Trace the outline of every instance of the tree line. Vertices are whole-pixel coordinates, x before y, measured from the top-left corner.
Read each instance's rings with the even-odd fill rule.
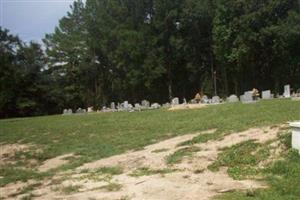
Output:
[[[284,84],[291,84],[295,89],[300,87],[300,0],[137,0],[88,0],[84,3],[78,0],[71,5],[70,10],[59,22],[53,33],[46,34],[42,45],[33,42],[25,43],[5,29],[0,28],[1,67],[0,74],[0,117],[27,116],[60,113],[63,108],[74,108],[92,106],[96,109],[113,102],[119,102],[127,100],[133,103],[146,99],[152,102],[164,103],[175,97],[190,99],[199,91],[212,97],[216,92],[219,96],[239,94],[254,87],[260,90],[270,89],[275,93],[282,93]]]

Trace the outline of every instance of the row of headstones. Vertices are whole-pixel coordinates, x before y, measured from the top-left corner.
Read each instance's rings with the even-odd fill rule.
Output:
[[[126,111],[130,112],[146,110],[154,109],[158,109],[162,107],[168,107],[169,105],[168,103],[161,105],[157,103],[154,103],[150,104],[150,102],[146,100],[142,100],[144,101],[141,101],[141,105],[140,103],[136,103],[133,105],[128,102],[129,101],[124,101],[123,103],[119,103],[111,102],[110,107],[103,107],[101,111],[106,112]]]
[[[228,103],[229,102],[232,103],[240,101],[243,102],[255,102],[255,100],[253,98],[253,91],[246,91],[245,93],[238,98],[236,95],[231,95],[226,99]],[[214,96],[210,99],[205,95],[204,95],[201,100],[201,103],[210,104],[217,104],[223,102],[223,100],[218,96]],[[264,90],[266,91],[262,91],[262,99],[270,99],[274,98],[274,94],[272,94],[270,90]],[[285,85],[284,88],[284,92],[282,96],[283,97],[288,98],[291,96],[290,91],[290,85]],[[177,97],[173,99],[172,100],[172,105],[179,105],[179,98]],[[195,100],[191,100],[191,102],[192,104],[197,103]],[[185,98],[183,102],[185,105],[186,101]]]
[[[214,96],[211,98],[212,99],[208,98],[205,94],[202,98],[200,103],[213,104],[217,104],[222,102],[223,100],[218,96]],[[180,103],[179,104],[179,99],[180,98],[176,97],[172,99],[171,104],[173,106],[179,105]],[[190,102],[192,104],[196,104],[200,102],[195,101],[197,100],[192,99]],[[185,98],[183,100],[183,104],[187,104],[187,102]]]
[[[240,96],[240,100],[243,102],[255,102],[255,100],[253,98],[253,91],[248,91],[244,92],[244,94]],[[283,95],[277,97],[282,98],[287,98],[291,97],[290,86],[291,85],[285,85],[284,87],[284,91]],[[270,90],[264,90],[266,91],[262,91],[262,93],[261,98],[264,99],[273,99],[275,97],[274,94],[272,94]]]
[[[140,105],[139,103],[134,104],[134,106],[126,101],[125,100],[122,104],[118,103],[117,105],[113,102],[111,103],[110,108],[104,107],[103,107],[101,111],[106,112],[125,111],[129,111],[129,112],[145,110],[153,109],[157,109],[163,107],[167,108],[171,106],[175,106],[181,104],[179,103],[179,99],[180,98],[176,97],[172,99],[171,103],[172,104],[168,103],[161,105],[157,103],[150,104],[150,102],[146,100],[143,100]],[[232,103],[240,101],[248,103],[249,102],[256,102],[253,98],[253,91],[246,91],[245,93],[238,98],[236,95],[231,95],[227,98],[227,102],[228,102]],[[211,99],[204,95],[201,100],[201,103],[210,104],[217,104],[223,102],[223,100],[218,96],[213,96]],[[274,98],[274,94],[273,93],[272,95],[270,90],[264,90],[266,91],[262,91],[262,99],[270,99]],[[290,85],[285,85],[284,88],[284,92],[282,96],[283,97],[287,98],[291,97],[290,90]],[[93,112],[92,108],[90,107],[89,106],[88,111],[85,109],[78,108],[75,113],[80,114],[88,112]],[[64,115],[73,114],[72,109],[64,109],[63,112]],[[190,104],[192,104],[199,103],[194,100],[191,100]],[[185,98],[183,100],[183,104],[184,104],[188,103],[187,102]]]
[[[79,108],[74,112],[77,114],[82,114],[87,113],[87,110],[85,109]],[[63,115],[68,115],[73,114],[73,113],[72,109],[64,109],[63,111]]]

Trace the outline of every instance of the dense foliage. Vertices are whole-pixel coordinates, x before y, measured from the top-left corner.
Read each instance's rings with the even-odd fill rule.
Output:
[[[0,117],[46,114],[61,112],[62,108],[72,108],[92,106],[99,108],[111,102],[128,100],[133,103],[145,99],[162,103],[175,96],[190,99],[194,97],[195,93],[200,91],[208,95],[216,94],[224,96],[234,93],[238,95],[254,87],[260,90],[270,89],[275,93],[282,93],[283,84],[291,84],[294,90],[300,87],[300,11],[299,0],[196,0],[88,0],[84,3],[80,0],[76,0],[66,16],[61,19],[54,32],[45,36],[44,41],[46,52],[42,51],[40,46],[34,43],[24,44],[16,37],[9,34],[7,30],[0,29],[1,54],[0,85],[1,89],[0,104]]]

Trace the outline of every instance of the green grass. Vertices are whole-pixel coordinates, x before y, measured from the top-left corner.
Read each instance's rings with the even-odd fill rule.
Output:
[[[213,133],[200,134],[202,135],[197,136],[190,140],[183,142],[179,144],[178,145],[178,146],[182,146],[191,145],[198,143],[204,143],[210,140],[214,140],[219,138],[222,134],[222,132],[218,131],[217,131]]]
[[[256,167],[260,162],[268,158],[270,154],[268,146],[257,143],[252,140],[248,140],[248,141],[240,143],[224,149],[218,156],[218,159],[212,164],[208,168],[213,171],[218,171],[220,167],[228,167],[227,171],[230,176],[235,179],[240,179],[249,178],[253,177],[259,173],[259,171]]]
[[[0,166],[0,175],[4,177],[0,179],[0,187],[12,182],[22,181],[24,182],[30,179],[35,179],[40,180],[44,178],[53,175],[49,172],[50,173],[39,173],[34,170],[30,169],[24,169],[17,167],[9,165],[4,165]]]
[[[170,149],[164,148],[160,149],[157,149],[152,151],[152,153],[159,153],[168,151]]]
[[[166,163],[169,164],[173,164],[180,163],[183,159],[183,158],[188,156],[192,156],[194,152],[200,151],[200,148],[192,146],[184,148],[178,150],[172,154],[166,157]]]
[[[165,174],[174,172],[176,170],[168,168],[164,169],[151,169],[144,167],[142,168],[140,168],[136,170],[131,174],[130,175],[134,177],[144,176],[148,176],[156,174],[160,174],[163,175]]]
[[[110,184],[101,187],[98,189],[103,189],[110,192],[115,191],[119,191],[122,187],[122,185],[121,184],[113,183],[108,183]]]
[[[35,184],[30,184],[24,187],[19,191],[18,192],[11,195],[13,197],[17,196],[21,194],[26,194],[32,191],[37,187],[41,186],[43,184],[39,183],[33,183]]]
[[[41,162],[49,158],[68,153],[72,153],[81,156],[70,160],[70,163],[58,169],[59,170],[71,169],[81,165],[87,162],[122,153],[128,150],[138,149],[155,142],[178,135],[203,131],[216,128],[219,135],[212,137],[207,135],[204,139],[194,139],[198,142],[214,139],[226,133],[233,131],[241,131],[253,127],[277,124],[300,119],[300,102],[292,101],[289,99],[276,99],[268,101],[261,101],[255,104],[243,104],[239,103],[210,106],[201,109],[193,110],[187,110],[169,111],[162,109],[158,110],[129,113],[125,112],[115,113],[100,113],[94,114],[66,116],[58,115],[28,118],[19,118],[0,120],[0,143],[29,143],[35,145],[37,149],[42,149],[41,153],[34,153],[33,150],[25,154],[26,159],[33,158]],[[27,179],[41,176],[30,171],[26,172],[22,171],[22,176],[15,175],[7,169],[1,169],[0,173],[2,185],[11,182],[19,180],[24,181]],[[20,170],[15,166],[15,172]]]
[[[285,160],[276,162],[265,170],[264,169],[264,173],[267,178],[267,182],[269,183],[270,187],[266,189],[260,189],[256,190],[250,195],[246,192],[239,191],[231,193],[226,194],[216,197],[216,199],[221,200],[300,200],[300,157],[299,153],[291,150],[289,150]]]
[[[215,199],[220,200],[284,200],[300,200],[300,155],[298,151],[291,149],[291,134],[285,134],[280,136],[281,143],[285,145],[286,149],[281,155],[281,159],[279,159],[269,166],[265,168],[259,170],[261,174],[265,177],[265,181],[269,184],[269,188],[265,189],[258,189],[250,192],[248,191],[243,192],[239,191],[234,192],[221,195],[216,197]],[[254,164],[256,161],[248,161],[251,160],[257,160],[252,158],[248,154],[248,158],[249,160],[245,163],[250,163]],[[248,165],[250,170],[256,167],[253,165]],[[247,175],[247,171],[243,171],[239,174]],[[233,158],[230,162],[228,161],[227,163],[232,163],[235,159]],[[264,157],[263,152],[260,156]],[[238,162],[237,161],[234,163],[240,163],[244,161]]]
[[[103,167],[92,171],[86,170],[85,169],[81,171],[81,173],[85,173],[84,175],[79,177],[78,179],[87,179],[95,181],[110,181],[113,175],[118,175],[123,173],[123,169],[119,167]]]
[[[79,189],[83,186],[77,185],[71,185],[67,186],[63,186],[61,189],[61,192],[65,194],[69,194],[79,192]]]

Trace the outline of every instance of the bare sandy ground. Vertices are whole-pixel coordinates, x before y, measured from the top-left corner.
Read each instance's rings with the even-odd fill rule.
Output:
[[[170,107],[172,108],[167,109],[170,111],[178,110],[189,109],[197,109],[202,108],[207,106],[207,104],[179,104],[181,105],[177,105]]]
[[[16,152],[21,151],[25,151],[29,149],[29,146],[24,144],[0,144],[0,165],[2,165],[10,161],[9,159],[14,156]]]
[[[68,163],[67,157],[68,159],[68,157],[72,157],[75,155],[73,154],[64,154],[66,155],[62,155],[51,159],[46,160],[41,166],[39,166],[38,170],[41,172],[45,172],[51,169],[54,169],[58,167],[67,163]]]
[[[263,128],[255,128],[245,131],[224,136],[222,139],[194,145],[199,147],[199,151],[194,153],[194,156],[184,158],[181,163],[173,165],[166,164],[165,157],[184,147],[176,145],[204,133],[189,134],[176,137],[151,145],[147,146],[142,150],[122,154],[103,159],[86,164],[72,171],[65,174],[56,175],[53,179],[65,178],[61,181],[55,184],[53,180],[43,181],[42,185],[32,192],[34,199],[87,199],[116,200],[121,199],[144,200],[172,200],[181,199],[194,200],[198,199],[207,200],[220,193],[235,190],[245,190],[266,187],[264,183],[253,180],[234,180],[227,175],[226,167],[217,172],[211,172],[206,167],[216,160],[221,148],[228,147],[249,140],[256,140],[261,143],[271,140],[276,139],[279,128],[274,128],[267,127]],[[122,174],[109,177],[98,178],[95,180],[88,178],[87,173],[82,173],[83,170],[94,170],[102,167],[122,167],[124,171]],[[130,176],[134,171],[143,167],[151,169],[174,169],[173,172],[165,174],[155,174],[148,176],[142,176],[136,177]],[[10,184],[1,189],[1,192],[4,197],[8,197],[13,192],[25,186],[28,183],[17,183],[15,184]],[[61,188],[78,185],[78,190],[71,194],[66,194],[62,193]],[[110,191],[105,188],[112,184],[118,184],[121,188],[116,191]],[[50,168],[41,166],[40,170],[46,170]],[[210,130],[205,133],[212,133],[216,130]],[[61,160],[64,156],[55,159]]]

